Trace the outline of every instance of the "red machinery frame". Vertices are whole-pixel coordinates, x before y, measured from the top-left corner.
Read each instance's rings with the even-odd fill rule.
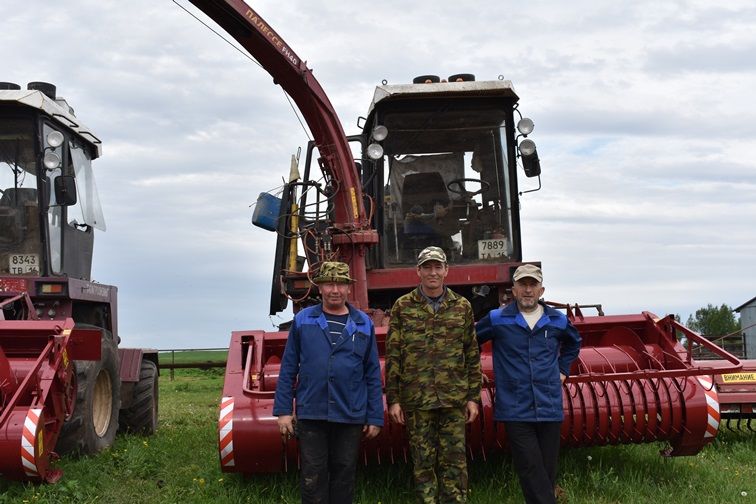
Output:
[[[71,413],[76,391],[76,377],[72,360],[99,360],[101,351],[99,330],[75,329],[73,319],[57,320],[38,320],[32,308],[27,320],[3,320],[0,331],[0,474],[11,479],[57,481],[63,472],[50,466],[57,455],[53,451],[64,421]],[[24,293],[0,302],[0,320],[3,305],[20,300],[32,307],[28,294]]]
[[[674,321],[671,317],[659,318],[648,312],[637,315],[573,318],[576,327],[583,336],[584,344],[572,370],[572,375],[563,386],[564,419],[561,435],[564,446],[585,446],[663,441],[669,445],[661,453],[666,456],[694,455],[715,438],[719,421],[718,399],[711,375],[740,370],[740,360]],[[296,440],[282,440],[272,411],[274,393],[287,336],[286,332],[234,331],[231,338],[219,422],[219,446],[221,467],[224,472],[265,473],[290,470],[298,466]],[[486,459],[489,453],[507,448],[506,432],[493,418],[493,364],[490,342],[482,346],[481,359],[484,381],[481,417],[468,430],[468,448],[470,457]],[[404,427],[390,423],[386,416],[385,426],[378,438],[364,443],[362,452],[365,463],[406,461],[408,456]],[[674,336],[677,330],[684,331],[689,338],[709,348],[727,362],[727,367],[715,367],[706,362],[695,362]],[[376,332],[380,355],[384,354],[386,327],[377,327]]]

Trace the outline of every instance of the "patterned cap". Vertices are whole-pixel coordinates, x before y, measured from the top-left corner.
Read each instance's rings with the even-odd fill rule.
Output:
[[[541,269],[537,266],[530,264],[525,264],[518,267],[515,271],[513,275],[513,279],[515,282],[523,278],[528,277],[532,278],[536,280],[541,284],[543,280],[543,275]]]
[[[443,263],[447,262],[446,256],[443,250],[439,247],[434,246],[430,246],[422,250],[418,255],[417,261],[417,265],[419,266],[429,261],[435,260]]]
[[[312,279],[312,282],[316,284],[325,283],[351,283],[355,281],[349,276],[349,268],[348,264],[341,262],[323,262],[316,277]]]

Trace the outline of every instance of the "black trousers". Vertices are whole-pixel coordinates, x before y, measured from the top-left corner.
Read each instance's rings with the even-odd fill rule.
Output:
[[[504,422],[515,468],[527,504],[556,504],[554,489],[556,483],[557,467],[560,443],[561,422]]]
[[[351,504],[353,500],[356,466],[363,425],[311,420],[298,420],[296,426],[300,455],[301,466],[300,483],[302,504]]]

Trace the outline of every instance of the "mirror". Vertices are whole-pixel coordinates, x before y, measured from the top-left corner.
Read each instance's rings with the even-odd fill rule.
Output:
[[[65,206],[69,206],[73,205],[77,202],[77,198],[75,178],[70,175],[62,175],[54,178],[54,186],[55,198],[58,205]]]

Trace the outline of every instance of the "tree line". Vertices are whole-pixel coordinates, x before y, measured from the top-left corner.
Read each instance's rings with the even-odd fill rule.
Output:
[[[685,325],[689,328],[710,339],[740,331],[739,317],[730,306],[724,303],[718,307],[711,304],[701,308],[689,316]]]

